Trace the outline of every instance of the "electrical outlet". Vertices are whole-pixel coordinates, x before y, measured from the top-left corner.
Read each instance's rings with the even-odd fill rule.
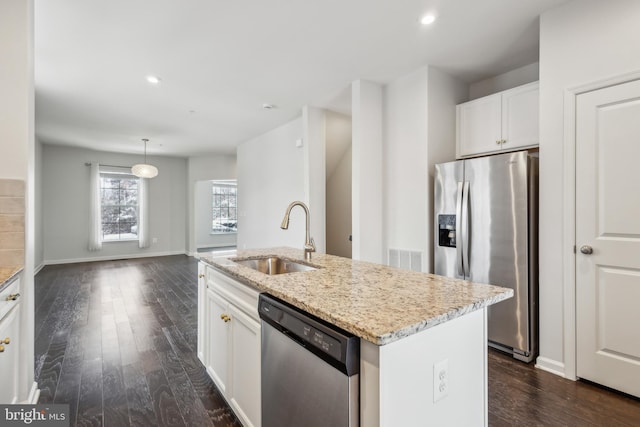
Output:
[[[434,403],[442,399],[448,395],[449,387],[449,378],[448,363],[448,359],[445,359],[433,365],[433,399]]]

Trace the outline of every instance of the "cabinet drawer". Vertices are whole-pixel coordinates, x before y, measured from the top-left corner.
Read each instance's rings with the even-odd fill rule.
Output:
[[[20,299],[19,292],[20,294],[20,279],[18,276],[15,280],[0,293],[0,319],[2,319],[13,307],[17,305]]]
[[[258,299],[259,291],[249,285],[244,284],[229,277],[217,271],[213,268],[207,266],[206,279],[207,287],[213,290],[223,296],[236,306],[255,319],[258,319]]]

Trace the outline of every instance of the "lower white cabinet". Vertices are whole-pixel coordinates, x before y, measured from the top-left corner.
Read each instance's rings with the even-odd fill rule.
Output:
[[[0,322],[0,378],[2,378],[2,387],[0,387],[0,403],[5,404],[15,404],[18,400],[18,375],[20,358],[19,357],[20,310],[18,303]]]
[[[198,310],[197,333],[197,356],[202,363],[206,365],[204,358],[205,328],[205,311],[206,285],[205,274],[206,268],[204,263],[200,262],[198,265]]]
[[[229,391],[228,382],[230,364],[229,360],[233,358],[231,351],[230,338],[231,336],[230,331],[231,327],[227,318],[229,310],[229,303],[215,292],[208,287],[206,303],[207,303],[208,344],[205,357],[207,370],[223,395],[227,396]]]
[[[0,377],[2,380],[2,387],[0,387],[0,404],[14,404],[18,402],[19,394],[19,380],[20,348],[20,311],[21,307],[20,300],[20,275],[0,292]]]
[[[200,286],[204,291],[203,299],[199,301],[199,332],[202,328],[202,343],[197,345],[203,349],[201,360],[206,367],[207,371],[242,423],[248,427],[259,427],[261,423],[261,328],[257,309],[258,291],[231,278],[201,263],[204,273],[205,284]],[[200,319],[200,302],[203,303],[202,317]]]
[[[230,367],[233,386],[230,403],[240,419],[248,421],[250,425],[259,426],[261,415],[261,327],[258,321],[237,309],[234,305],[230,304],[229,311],[231,328],[230,353],[232,362]]]

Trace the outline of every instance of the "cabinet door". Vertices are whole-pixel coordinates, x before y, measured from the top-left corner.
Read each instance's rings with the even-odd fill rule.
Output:
[[[230,402],[236,413],[246,426],[260,427],[261,423],[261,328],[260,323],[235,307],[234,305],[230,305],[232,338],[230,357],[232,361],[232,371],[231,375],[233,384]]]
[[[0,340],[3,340],[4,351],[0,352],[0,378],[2,378],[2,387],[0,387],[0,403],[5,404],[15,404],[18,399],[18,367],[19,359],[20,305],[17,305],[10,311],[0,323]],[[4,342],[7,338],[9,343]]]
[[[205,308],[206,294],[206,282],[205,277],[206,267],[201,261],[198,265],[198,308],[197,335],[197,355],[201,362],[206,365],[206,362],[204,358],[204,352],[207,345],[206,338],[208,335],[206,331],[207,327],[205,314],[206,312]]]
[[[230,322],[224,320],[225,316],[229,316],[228,305],[227,301],[211,290],[207,288],[207,313],[208,335],[207,339],[208,343],[205,359],[207,370],[218,387],[223,394],[227,393],[228,384],[229,360]]]
[[[496,94],[458,105],[457,108],[457,115],[456,154],[458,158],[496,151],[500,149],[501,133],[501,94]]]
[[[506,91],[502,93],[502,140],[503,138],[502,150],[508,151],[528,147],[539,145],[539,82],[535,82]]]

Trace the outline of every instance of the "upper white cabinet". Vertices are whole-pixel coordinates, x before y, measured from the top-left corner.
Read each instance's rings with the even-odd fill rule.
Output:
[[[534,82],[505,91],[457,105],[456,158],[461,158],[493,153],[510,151],[538,146],[539,142],[539,82]]]
[[[223,274],[201,262],[199,266],[199,318],[198,331],[203,333],[199,339],[198,348],[203,350],[199,357],[205,366],[208,373],[245,427],[257,427],[261,426],[261,328],[258,313],[258,291]]]

